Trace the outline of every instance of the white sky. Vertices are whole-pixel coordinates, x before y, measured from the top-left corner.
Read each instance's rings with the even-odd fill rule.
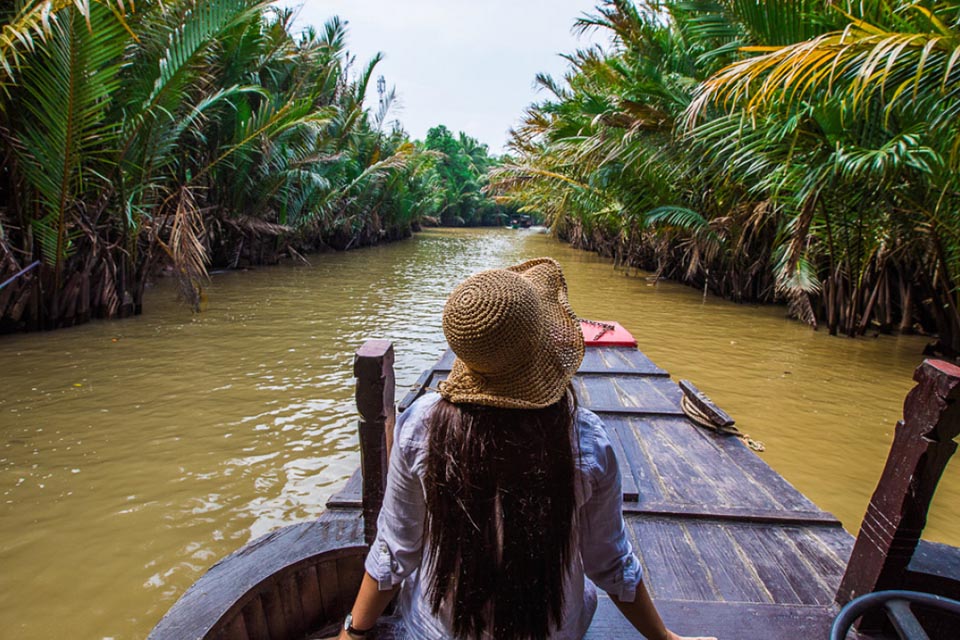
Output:
[[[461,130],[489,146],[492,153],[502,153],[508,129],[519,121],[526,106],[544,97],[532,88],[536,72],[547,72],[559,79],[568,65],[559,55],[586,47],[605,36],[596,34],[579,38],[570,33],[575,19],[585,12],[593,12],[595,0],[395,0],[284,0],[282,4],[301,7],[297,26],[312,24],[318,27],[335,14],[348,21],[348,50],[356,56],[360,69],[378,50],[385,55],[373,76],[384,75],[388,86],[396,86],[399,102],[389,119],[399,119],[413,138],[423,139],[430,127],[443,123],[455,133]],[[376,88],[372,81],[367,104],[376,107]]]

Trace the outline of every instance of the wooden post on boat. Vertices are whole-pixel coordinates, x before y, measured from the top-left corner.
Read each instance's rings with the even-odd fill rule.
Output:
[[[364,523],[364,538],[367,545],[371,545],[377,533],[377,520],[383,501],[389,455],[396,413],[395,404],[394,350],[391,342],[384,340],[369,340],[356,352],[354,362],[354,374],[357,379],[356,388],[356,404],[361,417],[359,424],[359,435],[361,455],[361,469],[363,481],[362,504]]]
[[[958,446],[953,440],[960,434],[960,367],[943,361],[926,360],[915,370],[914,377],[918,384],[907,395],[904,405],[904,419],[898,422],[892,446],[883,473],[866,512],[846,570],[836,595],[836,600],[841,606],[858,596],[878,590],[903,588],[908,566],[920,539],[934,492],[948,461]]]

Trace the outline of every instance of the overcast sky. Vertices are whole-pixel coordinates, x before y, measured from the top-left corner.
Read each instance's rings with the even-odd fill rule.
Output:
[[[362,66],[378,51],[385,55],[375,75],[384,75],[388,86],[396,86],[400,105],[392,114],[414,138],[423,139],[429,128],[442,123],[455,132],[462,130],[489,146],[493,154],[502,152],[508,129],[517,123],[527,105],[542,98],[532,86],[536,72],[549,72],[559,79],[568,65],[559,55],[600,40],[601,34],[579,39],[570,32],[576,18],[594,9],[595,0],[316,0],[286,1],[282,3],[300,8],[298,26],[313,24],[319,27],[331,16],[337,15],[349,22],[348,48]],[[371,106],[375,106],[375,88],[371,93]]]

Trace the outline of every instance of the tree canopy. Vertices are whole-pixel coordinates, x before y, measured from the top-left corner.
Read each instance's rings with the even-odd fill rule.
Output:
[[[320,27],[294,31],[292,11],[258,0],[176,0],[154,3],[18,0],[1,8],[0,77],[0,331],[65,326],[94,317],[116,317],[140,311],[145,283],[160,269],[169,269],[179,280],[184,299],[198,306],[210,265],[231,267],[269,262],[322,247],[346,248],[407,235],[421,217],[434,215],[450,194],[435,194],[438,157],[414,144],[398,125],[387,125],[395,92],[382,90],[378,107],[370,109],[364,100],[381,57],[362,63],[348,53],[346,23],[334,17]],[[474,197],[481,184],[475,176],[463,197]],[[479,161],[486,151],[464,136]],[[449,214],[462,216],[470,210],[462,207]]]
[[[577,30],[603,30],[613,38],[610,48],[595,47],[567,54],[572,68],[561,81],[544,75],[537,79],[548,97],[530,107],[510,142],[515,159],[493,173],[496,190],[519,205],[543,212],[557,231],[577,244],[613,254],[617,259],[740,301],[788,301],[794,315],[815,326],[825,324],[831,332],[857,335],[873,329],[936,332],[945,350],[960,351],[960,178],[960,3],[953,1],[861,0],[693,0],[606,0],[576,23]]]
[[[447,225],[483,225],[502,224],[514,210],[499,205],[484,192],[488,179],[488,172],[500,163],[499,159],[489,156],[488,147],[462,132],[456,136],[442,124],[430,129],[423,144],[424,149],[435,154],[432,166],[432,175],[438,200],[436,204],[440,223]]]

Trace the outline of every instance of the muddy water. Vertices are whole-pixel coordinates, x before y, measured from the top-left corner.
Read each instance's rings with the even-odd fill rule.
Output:
[[[742,429],[768,446],[764,458],[797,487],[855,531],[880,471],[923,340],[907,338],[839,340],[784,319],[782,310],[729,304],[678,285],[619,274],[605,261],[529,231],[429,231],[410,241],[342,254],[315,256],[312,264],[215,275],[204,314],[194,317],[174,301],[173,289],[163,282],[148,297],[145,316],[120,322],[99,323],[44,335],[0,336],[0,636],[30,640],[55,637],[141,639],[178,596],[215,560],[274,527],[317,516],[327,498],[359,463],[352,407],[351,353],[368,336],[396,341],[400,391],[440,354],[439,323],[442,303],[453,284],[474,271],[547,254],[564,264],[575,310],[586,318],[619,320],[638,336],[642,349],[676,377],[690,378],[736,418]],[[926,537],[960,545],[960,464],[952,464],[937,496]]]

